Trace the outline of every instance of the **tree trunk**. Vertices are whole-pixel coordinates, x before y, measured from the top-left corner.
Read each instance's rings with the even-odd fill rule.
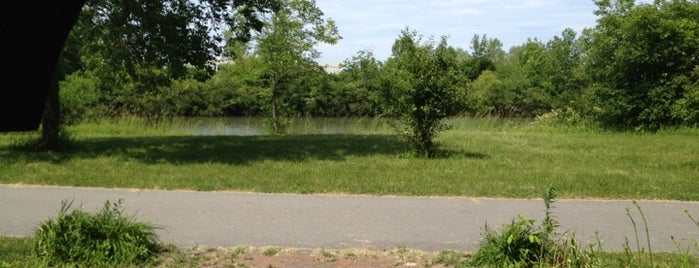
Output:
[[[40,149],[47,150],[57,149],[59,141],[59,124],[60,118],[59,95],[59,86],[56,73],[54,76],[49,89],[42,118],[41,127],[41,140],[39,145]]]
[[[271,82],[271,86],[272,90],[271,99],[272,116],[273,124],[273,130],[274,134],[280,134],[279,123],[279,121],[277,116],[276,101],[276,82],[273,78]]]
[[[0,12],[0,19],[2,27],[3,44],[2,55],[3,71],[0,76],[4,85],[0,93],[0,132],[17,131],[39,131],[47,99],[60,54],[63,49],[66,39],[79,16],[86,0],[53,0],[43,2],[39,4],[32,1],[5,1]],[[32,17],[32,23],[17,21],[16,16]]]

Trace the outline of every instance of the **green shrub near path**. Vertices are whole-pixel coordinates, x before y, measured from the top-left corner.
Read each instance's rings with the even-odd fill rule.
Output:
[[[102,210],[93,214],[87,213],[79,209],[71,210],[72,202],[64,201],[58,216],[54,219],[50,219],[42,222],[35,232],[35,236],[33,240],[33,251],[40,261],[48,266],[110,267],[139,265],[154,260],[163,249],[155,231],[156,227],[150,224],[139,222],[123,215],[121,208],[122,200],[115,202],[106,201]]]

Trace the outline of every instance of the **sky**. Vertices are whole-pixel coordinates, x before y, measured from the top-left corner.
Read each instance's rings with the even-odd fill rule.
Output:
[[[470,43],[475,35],[499,39],[503,44],[503,50],[523,44],[530,38],[545,42],[556,36],[560,36],[564,29],[570,28],[579,34],[586,28],[595,27],[597,18],[593,13],[597,8],[592,0],[412,0],[316,0],[316,6],[322,10],[326,18],[331,18],[335,21],[342,39],[335,45],[319,44],[316,48],[321,52],[321,56],[317,61],[322,64],[339,63],[356,55],[360,50],[371,51],[377,59],[383,61],[390,57],[392,44],[406,27],[417,32],[426,38],[433,37],[436,41],[442,36],[447,36],[447,42],[450,46],[457,47],[470,51]]]

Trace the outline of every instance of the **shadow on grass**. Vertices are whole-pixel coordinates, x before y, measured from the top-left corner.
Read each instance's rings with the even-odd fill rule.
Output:
[[[146,163],[169,163],[174,164],[205,163],[244,164],[268,160],[275,161],[293,161],[297,162],[319,160],[342,161],[349,156],[398,155],[406,151],[406,144],[397,137],[388,135],[355,135],[329,134],[325,135],[249,136],[194,136],[93,138],[76,140],[71,148],[63,152],[30,152],[18,150],[0,154],[0,160],[6,163],[19,162],[36,162],[40,161],[58,163],[74,159],[88,159],[102,157],[108,157],[134,160]]]
[[[461,150],[439,149],[438,149],[432,157],[432,158],[437,159],[459,158],[478,159],[489,159],[490,157],[489,155],[475,152],[472,152]]]

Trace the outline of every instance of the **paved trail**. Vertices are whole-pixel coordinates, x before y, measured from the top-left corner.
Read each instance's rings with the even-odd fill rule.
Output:
[[[195,245],[214,246],[269,246],[336,249],[362,247],[389,249],[404,247],[429,251],[447,249],[475,251],[485,225],[494,226],[511,222],[519,214],[540,223],[544,215],[544,200],[521,200],[478,198],[441,198],[268,194],[219,192],[164,191],[0,185],[0,236],[31,236],[40,222],[56,216],[62,200],[73,200],[76,206],[81,205],[86,212],[94,212],[101,208],[105,201],[123,199],[123,209],[138,220],[152,223],[162,227],[158,232],[163,241],[186,247]],[[627,212],[627,208],[636,222],[641,245],[646,246],[645,231],[642,218],[631,201],[556,200],[553,211],[561,224],[559,231],[568,231],[585,244],[597,242],[596,231],[604,250],[621,250],[626,237],[635,250],[636,236]],[[695,218],[699,217],[699,202],[682,202],[638,201],[648,222],[652,251],[678,252],[671,236],[685,247],[692,241],[699,241],[699,229],[685,213],[685,209]]]

